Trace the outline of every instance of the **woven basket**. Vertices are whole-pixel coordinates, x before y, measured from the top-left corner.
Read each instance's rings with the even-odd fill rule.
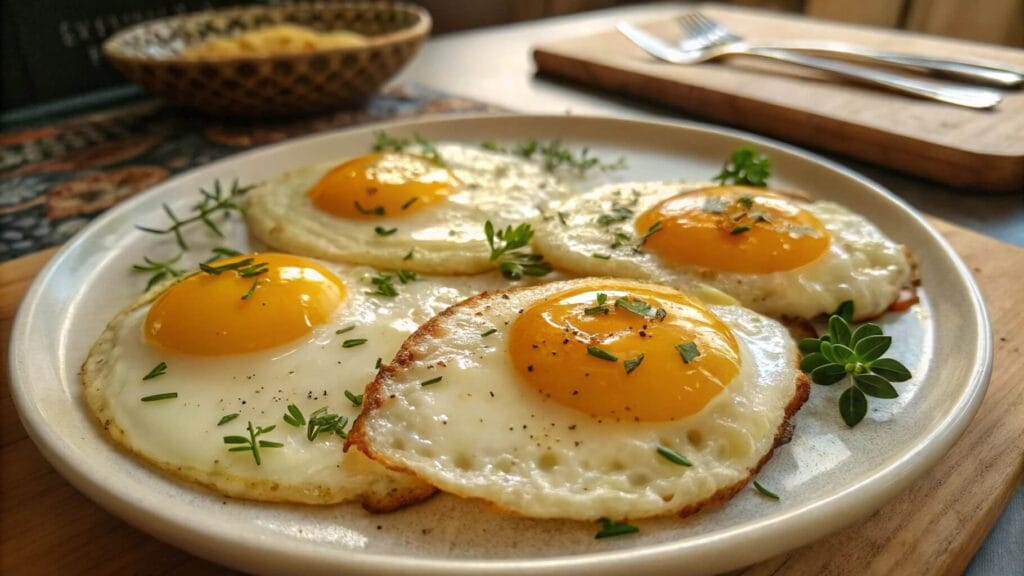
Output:
[[[416,6],[389,2],[322,3],[234,8],[183,15],[146,22],[119,32],[104,43],[103,52],[123,74],[149,91],[175,103],[197,109],[215,116],[276,117],[303,115],[359,105],[410,60],[430,31],[431,19],[426,11]],[[291,23],[322,31],[349,30],[369,37],[368,44],[356,47],[328,49],[305,53],[225,58],[184,59],[180,54],[189,46],[216,37],[230,36],[250,30],[283,23]]]

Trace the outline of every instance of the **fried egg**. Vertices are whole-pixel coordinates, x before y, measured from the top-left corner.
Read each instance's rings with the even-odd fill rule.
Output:
[[[798,369],[798,351],[782,324],[737,305],[710,303],[670,288],[627,280],[586,278],[480,295],[453,306],[421,327],[367,388],[366,401],[345,446],[351,454],[356,448],[391,468],[409,472],[446,492],[487,502],[500,509],[530,517],[586,520],[694,513],[735,494],[769,458],[789,419],[807,398],[810,383]]]
[[[549,201],[567,197],[568,187],[540,165],[506,154],[451,144],[432,147],[431,154],[402,152],[378,152],[338,162],[334,161],[305,167],[268,181],[248,193],[247,219],[253,235],[276,249],[334,261],[441,274],[474,274],[494,268],[483,227],[489,219],[499,228],[537,217]]]
[[[534,245],[553,265],[578,274],[616,276],[653,281],[685,289],[703,282],[727,293],[754,310],[775,317],[810,318],[835,311],[842,302],[852,299],[859,318],[880,316],[914,280],[914,269],[907,248],[889,239],[867,219],[835,203],[807,199],[762,188],[734,186],[719,187],[703,183],[652,182],[605,185],[561,203],[555,218],[539,223]]]
[[[150,291],[111,321],[90,351],[82,374],[86,402],[115,442],[165,471],[231,496],[256,500],[321,504],[360,500],[368,509],[385,510],[427,497],[435,490],[408,475],[391,472],[359,454],[341,451],[348,425],[357,415],[365,384],[371,381],[381,363],[390,360],[406,337],[431,316],[472,293],[508,283],[496,275],[442,280],[401,273],[383,275],[367,267],[325,264],[286,254],[263,253],[219,261],[176,283]]]

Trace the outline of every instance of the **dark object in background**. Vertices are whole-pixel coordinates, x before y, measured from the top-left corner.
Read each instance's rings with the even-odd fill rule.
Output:
[[[139,22],[173,14],[238,4],[238,0],[175,0],[171,2],[156,2],[149,0],[3,0],[0,4],[0,71],[0,109],[5,110],[39,104],[104,88],[125,84],[125,80],[104,58],[100,48],[104,40],[116,31]]]

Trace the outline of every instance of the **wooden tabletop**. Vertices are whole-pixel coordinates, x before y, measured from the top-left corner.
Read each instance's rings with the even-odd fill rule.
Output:
[[[1016,277],[1024,266],[1024,250],[933,218],[935,224],[972,269],[984,295],[993,321],[995,356],[992,384],[977,416],[955,447],[934,469],[865,522],[806,547],[741,571],[745,574],[958,574],[963,570],[1024,474],[1024,387],[1017,384],[1024,379],[1024,316],[1018,312],[1023,301]],[[0,265],[0,562],[0,574],[112,573],[169,574],[224,574],[230,571],[163,544],[103,511],[65,482],[41,456],[18,421],[9,392],[7,353],[13,316],[28,284],[54,252],[48,250]],[[521,111],[554,113],[573,112],[671,120],[679,114],[534,78],[528,46],[563,35],[604,28],[617,20],[657,17],[679,7],[660,5],[624,9],[450,36],[428,42],[422,54],[397,80],[419,82]],[[1024,208],[1018,198],[968,198],[946,189],[857,164],[852,164],[925,211],[1024,245]]]

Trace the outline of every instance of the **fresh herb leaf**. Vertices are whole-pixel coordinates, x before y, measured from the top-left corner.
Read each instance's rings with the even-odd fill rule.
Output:
[[[692,462],[677,452],[669,448],[659,445],[656,450],[658,454],[667,460],[675,464],[686,467],[692,467]]]
[[[584,308],[584,315],[593,315],[602,314],[607,315],[610,311],[609,307],[602,305],[587,308]]]
[[[912,376],[911,372],[901,363],[891,358],[882,358],[871,362],[870,371],[884,378],[891,382],[902,382],[910,379]]]
[[[602,527],[595,535],[595,539],[599,539],[624,535],[639,532],[639,528],[633,525],[613,521],[602,517],[599,521]]]
[[[401,205],[401,210],[406,210],[412,206],[419,198],[417,197],[413,197],[411,198]]]
[[[183,256],[184,252],[180,252],[177,256],[169,260],[163,261],[153,260],[148,257],[144,257],[145,264],[136,264],[132,266],[133,270],[139,272],[146,272],[152,274],[147,282],[146,289],[148,291],[161,282],[169,278],[179,277],[185,272],[172,266]]]
[[[442,376],[438,376],[421,382],[421,386],[427,386],[435,384],[441,381],[443,378]]]
[[[728,160],[724,164],[719,174],[713,178],[723,185],[730,184],[756,186],[762,187],[767,185],[767,181],[771,174],[771,161],[767,156],[750,147],[740,147],[733,152]]]
[[[596,297],[597,303],[600,305],[604,305],[608,298],[607,294],[603,293],[598,293]]]
[[[283,416],[283,420],[290,425],[296,427],[300,427],[306,424],[306,421],[304,416],[300,409],[294,404],[289,404],[287,408],[287,413]]]
[[[749,232],[753,228],[748,225],[739,225],[731,229],[730,234],[734,236],[743,234]]]
[[[370,282],[374,285],[376,289],[366,293],[373,295],[378,295],[388,297],[394,297],[398,296],[398,290],[393,286],[392,276],[380,272],[379,274],[370,278]]]
[[[368,340],[365,338],[358,338],[354,339],[349,339],[345,340],[342,344],[342,348],[350,348],[359,346],[365,344]]]
[[[629,374],[633,371],[643,362],[644,358],[644,354],[640,353],[637,357],[627,359],[623,362],[626,375]]]
[[[244,302],[251,298],[255,291],[258,286],[258,279],[255,279],[249,289],[241,298]]]
[[[841,303],[833,314],[835,316],[839,316],[849,324],[853,324],[854,314],[854,304],[852,300],[846,300]]]
[[[402,284],[406,284],[413,281],[419,280],[419,275],[415,272],[404,270],[398,270],[397,275],[398,279]]]
[[[625,221],[631,218],[634,214],[634,212],[631,208],[623,206],[614,206],[609,213],[601,214],[597,219],[597,223],[603,226],[607,226]]]
[[[839,399],[840,414],[847,425],[852,428],[864,418],[867,412],[867,398],[861,389],[856,386],[851,386],[844,391]]]
[[[356,325],[352,324],[354,325],[349,325],[339,329],[335,332],[336,335],[340,335],[346,333],[355,329]]]
[[[238,413],[231,413],[233,414],[228,414],[222,417],[218,422],[217,426],[221,426],[232,421],[241,415]]]
[[[496,261],[503,276],[513,280],[520,280],[524,275],[531,276],[543,276],[551,272],[551,267],[549,263],[543,261],[543,255],[522,252],[521,249],[528,245],[534,234],[531,225],[524,223],[513,228],[510,224],[503,230],[495,230],[493,224],[488,220],[485,224],[485,236],[491,249],[490,260]]]
[[[643,246],[651,236],[662,230],[662,223],[660,220],[652,224],[640,239],[639,245]]]
[[[382,358],[378,357],[376,360],[375,365],[375,369],[380,369],[382,365]]]
[[[416,144],[419,145],[421,151],[421,155],[427,158],[436,164],[444,166],[444,162],[439,152],[434,144],[422,136],[418,133],[414,133],[413,137]]]
[[[691,363],[694,359],[700,356],[700,352],[695,342],[690,342],[681,344],[674,346],[677,351],[685,363],[687,364]]]
[[[160,235],[173,234],[180,249],[184,252],[190,248],[184,238],[183,229],[188,225],[199,222],[203,223],[211,232],[220,237],[224,237],[223,233],[211,217],[218,213],[223,213],[225,217],[229,217],[232,212],[244,213],[243,209],[236,201],[255,186],[240,187],[236,180],[232,184],[230,189],[226,193],[217,179],[211,192],[201,187],[199,191],[203,198],[200,202],[193,207],[193,216],[182,219],[166,204],[162,206],[171,223],[167,228],[155,228],[136,225],[136,228],[144,232]]]
[[[357,395],[345,389],[344,394],[349,401],[356,407],[360,407],[363,402],[364,394],[359,394]]]
[[[167,366],[166,362],[161,361],[148,373],[141,379],[144,381],[150,380],[156,378],[165,374],[167,370]]]
[[[636,298],[617,298],[615,301],[615,306],[642,317],[647,318],[653,318],[656,313],[655,309],[648,303]]]
[[[307,439],[312,442],[321,434],[329,435],[333,434],[343,438],[347,438],[347,434],[344,429],[349,422],[347,417],[329,412],[327,407],[322,407],[311,414],[308,420],[307,427]]]
[[[233,262],[220,265],[216,265],[205,263],[200,263],[199,266],[200,270],[211,275],[219,275],[225,272],[230,271],[246,269],[253,265],[255,259],[250,257]]]
[[[402,152],[411,142],[407,139],[397,138],[390,135],[386,132],[382,130],[374,132],[374,136],[375,140],[373,146],[373,150],[377,152],[384,152],[388,151],[395,152]]]
[[[377,226],[373,229],[378,236],[385,237],[389,236],[397,232],[398,228],[396,227],[387,229],[383,227]]]
[[[766,488],[754,479],[753,484],[756,490],[762,495],[770,499],[778,501],[780,498],[777,494]]]
[[[407,261],[412,259],[414,255],[414,249],[410,249],[407,253],[402,259],[403,261]]]
[[[497,332],[497,328],[492,328],[480,334],[481,337],[486,337],[491,335]]]
[[[587,352],[588,354],[597,358],[608,361],[613,361],[613,362],[618,360],[617,356],[614,355],[598,347],[594,346],[587,346]]]
[[[592,252],[591,257],[598,259],[609,260],[612,256],[608,254],[598,253],[593,253]]]
[[[164,393],[142,397],[141,400],[143,402],[149,402],[158,401],[177,398],[179,393],[173,392],[168,393]]]
[[[368,208],[363,207],[359,201],[354,201],[354,206],[358,212],[364,215],[372,215],[381,216],[385,215],[385,209],[383,206],[379,206]]]

